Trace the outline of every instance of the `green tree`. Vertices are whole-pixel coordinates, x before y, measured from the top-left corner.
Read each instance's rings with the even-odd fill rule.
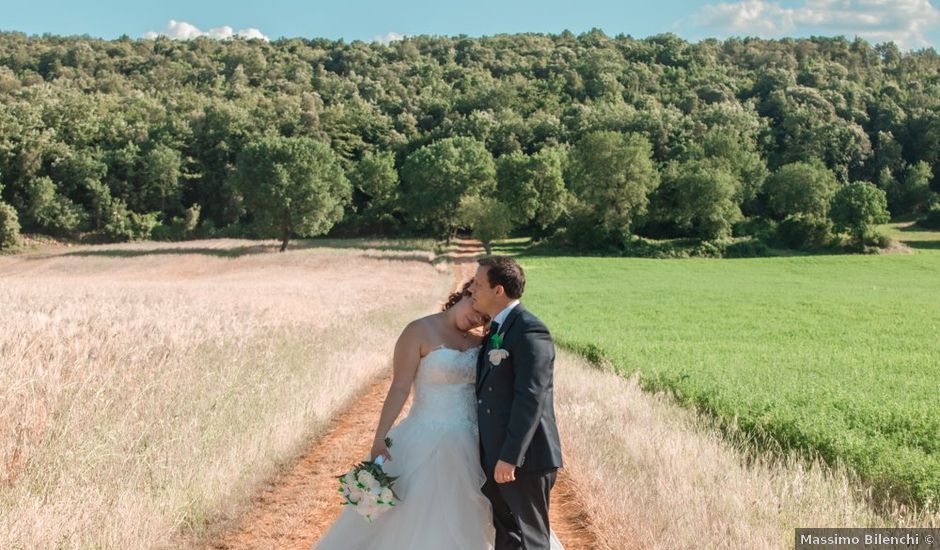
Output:
[[[920,161],[907,168],[901,181],[891,177],[887,181],[887,185],[883,187],[887,194],[888,205],[891,212],[895,214],[921,213],[927,210],[934,194],[930,188],[930,182],[933,175],[929,164],[924,161]]]
[[[78,229],[85,219],[85,213],[83,209],[64,196],[58,193],[54,182],[46,175],[29,180],[26,189],[29,199],[26,217],[32,226],[50,233],[60,235],[69,233]]]
[[[237,169],[235,177],[237,187],[244,197],[247,208],[253,216],[255,225],[261,233],[281,240],[280,252],[285,251],[292,235],[313,236],[326,233],[343,215],[344,207],[350,200],[351,186],[330,147],[306,137],[265,136],[247,145],[238,156]]]
[[[458,217],[461,225],[472,229],[472,236],[481,241],[487,254],[492,254],[492,241],[507,237],[513,228],[512,213],[511,209],[505,204],[493,197],[483,197],[476,195],[464,197],[460,204]]]
[[[137,194],[138,201],[137,205],[140,210],[157,210],[161,212],[178,211],[181,189],[179,184],[181,164],[181,155],[178,151],[163,144],[159,144],[143,155],[138,175],[140,188]]]
[[[14,208],[8,204],[0,201],[0,250],[18,245],[20,241],[20,228],[17,214]]]
[[[675,183],[676,199],[676,218],[680,225],[690,230],[701,239],[710,240],[730,237],[732,225],[743,217],[735,199],[738,189],[738,183],[735,176],[722,167],[717,167],[701,162],[686,163],[680,170],[680,175]]]
[[[714,165],[719,165],[728,174],[734,177],[734,201],[745,210],[753,209],[753,204],[758,192],[762,188],[769,173],[765,161],[759,153],[755,142],[744,135],[737,134],[731,129],[715,129],[705,134],[701,143],[693,146],[701,159],[707,159]]]
[[[500,200],[507,205],[512,213],[514,223],[522,225],[531,223],[543,230],[555,223],[564,213],[569,199],[563,176],[563,165],[565,152],[559,148],[545,148],[530,156],[519,151],[497,158],[496,175]]]
[[[660,183],[659,174],[652,161],[652,146],[646,138],[638,134],[627,134],[611,131],[598,131],[584,135],[570,152],[568,179],[575,197],[592,212],[596,221],[605,231],[623,236],[629,234],[631,226],[637,216],[645,211],[649,201],[648,196]]]
[[[871,236],[874,225],[888,222],[890,218],[888,213],[886,193],[869,182],[857,181],[842,187],[833,197],[830,216],[837,231],[846,231],[851,234],[856,243],[863,244]]]
[[[456,227],[458,208],[464,197],[491,193],[495,187],[495,166],[492,156],[480,142],[472,138],[459,137],[444,139],[422,147],[407,157],[402,169],[402,179],[406,186],[405,207],[411,219],[421,227],[447,237],[448,242]]]
[[[73,151],[60,162],[54,163],[53,180],[62,183],[57,186],[57,191],[77,198],[76,202],[80,204],[86,216],[93,221],[92,227],[96,230],[100,229],[105,211],[111,200],[111,194],[106,182],[108,167],[102,158],[102,152],[98,148]]]
[[[838,186],[835,175],[820,162],[815,160],[811,162],[796,162],[782,166],[767,179],[764,189],[771,212],[780,219],[793,215],[800,215],[825,218],[828,212],[831,199]]]
[[[88,206],[90,209],[90,214],[94,222],[94,229],[99,231],[102,227],[102,221],[107,214],[111,204],[112,200],[110,189],[106,183],[102,181],[94,179],[87,179],[85,183],[88,200]]]
[[[244,213],[244,206],[234,184],[233,176],[237,161],[237,156],[248,140],[258,130],[251,125],[258,120],[253,118],[247,106],[240,102],[228,102],[214,98],[206,102],[192,122],[192,135],[185,154],[191,159],[193,185],[187,196],[188,201],[197,202],[203,206],[202,217],[219,226],[237,222]]]
[[[382,214],[390,211],[394,202],[398,198],[399,176],[395,168],[395,155],[391,152],[366,152],[360,160],[353,166],[348,175],[353,188],[361,194],[360,214],[372,218],[377,218]]]

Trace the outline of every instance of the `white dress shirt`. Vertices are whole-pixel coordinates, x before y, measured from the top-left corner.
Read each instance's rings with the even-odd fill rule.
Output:
[[[514,307],[520,303],[520,299],[516,299],[511,302],[502,310],[498,313],[494,317],[492,321],[499,324],[499,328],[501,329],[503,325],[505,319]]]

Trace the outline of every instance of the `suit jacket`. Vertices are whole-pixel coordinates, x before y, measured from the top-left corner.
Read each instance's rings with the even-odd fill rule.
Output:
[[[538,471],[562,467],[562,452],[553,408],[553,373],[555,354],[554,342],[546,325],[520,303],[510,311],[499,330],[504,337],[500,347],[510,354],[494,367],[489,359],[490,339],[485,340],[478,358],[476,390],[482,465],[490,476],[499,459],[515,465],[524,471]]]

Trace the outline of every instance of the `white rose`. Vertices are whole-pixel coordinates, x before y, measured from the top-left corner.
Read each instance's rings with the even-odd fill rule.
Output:
[[[377,506],[375,501],[372,498],[366,497],[361,500],[357,506],[357,510],[362,516],[369,517],[374,517],[377,510]]]
[[[495,366],[499,365],[503,359],[509,356],[508,350],[502,349],[495,349],[489,351],[488,357],[490,362]]]
[[[375,480],[371,473],[366,470],[360,470],[357,476],[358,481],[364,485],[369,487],[371,483],[375,481]]]
[[[387,504],[393,501],[394,497],[393,493],[390,489],[386,487],[381,490],[380,496],[381,500]]]

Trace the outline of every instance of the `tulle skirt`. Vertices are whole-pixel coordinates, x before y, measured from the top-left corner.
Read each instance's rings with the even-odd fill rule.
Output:
[[[396,507],[378,516],[371,523],[350,507],[346,507],[337,520],[313,548],[317,550],[491,550],[494,546],[495,533],[490,502],[481,491],[485,478],[479,459],[478,437],[474,427],[463,424],[437,424],[417,421],[413,418],[407,418],[388,432],[393,444],[390,450],[393,459],[383,464],[383,468],[390,476],[398,476],[393,488],[401,501]]]

